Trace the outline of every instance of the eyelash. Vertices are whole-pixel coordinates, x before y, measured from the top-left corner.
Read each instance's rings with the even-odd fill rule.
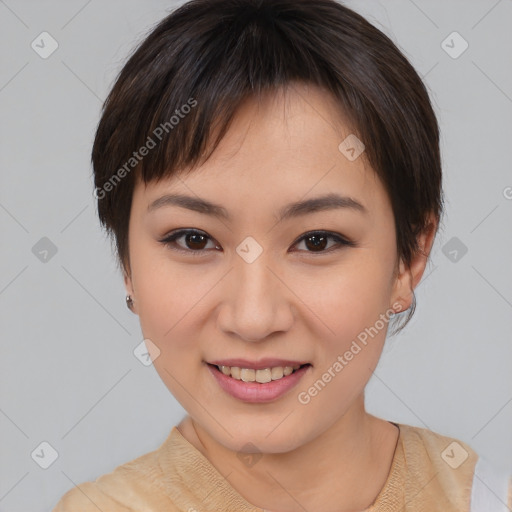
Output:
[[[175,242],[178,239],[188,234],[194,234],[204,236],[210,240],[214,240],[203,232],[193,229],[182,229],[172,233],[164,238],[159,240],[159,242],[173,250],[182,253],[191,254],[195,257],[204,255],[205,249],[195,250],[176,247]],[[342,237],[335,233],[327,231],[312,231],[306,233],[296,240],[293,245],[295,245],[312,236],[321,236],[333,239],[339,244],[337,248],[330,248],[326,250],[316,252],[314,251],[298,251],[309,253],[313,255],[329,254],[346,246],[351,247],[356,247],[355,243]]]

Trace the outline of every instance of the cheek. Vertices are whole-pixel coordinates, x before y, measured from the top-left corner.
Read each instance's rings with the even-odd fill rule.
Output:
[[[308,396],[322,414],[326,414],[325,404],[336,403],[344,411],[363,390],[377,365],[381,355],[389,323],[390,273],[389,265],[382,260],[368,255],[358,255],[351,263],[347,261],[334,272],[330,273],[331,278],[312,281],[302,288],[300,293],[304,296],[307,289],[309,300],[303,300],[315,313],[313,321],[317,327],[315,338],[316,349],[315,354],[317,363],[315,375],[301,390]],[[328,413],[334,417],[340,412],[334,408]]]
[[[197,375],[201,367],[201,351],[199,343],[199,332],[196,323],[202,309],[201,299],[214,284],[212,277],[203,279],[189,267],[166,263],[157,263],[156,257],[153,264],[139,267],[137,294],[140,302],[139,317],[141,328],[144,338],[149,338],[160,350],[159,356],[152,362],[160,377],[174,397],[182,404],[192,406],[189,393],[195,388]]]
[[[161,248],[154,245],[153,241],[137,232],[133,234],[134,241],[132,245],[133,251],[131,255],[133,276],[135,281],[135,288],[138,301],[138,312],[142,329],[145,336],[150,337],[162,338],[177,321],[179,317],[184,315],[185,310],[190,309],[187,297],[193,287],[192,283],[187,284],[188,270],[175,264],[171,264],[169,259]]]
[[[323,398],[319,401],[326,403],[332,400],[347,404],[362,392],[377,365],[383,348],[389,323],[390,277],[391,267],[384,257],[376,257],[372,251],[361,251],[330,274],[331,278],[309,283],[309,297],[314,298],[314,302],[306,302],[317,315],[316,325],[320,326],[316,336],[317,349],[315,353],[318,362],[316,379],[331,383],[322,392]]]
[[[197,354],[198,347],[190,333],[198,329],[193,324],[203,317],[204,308],[207,303],[208,295],[214,288],[219,279],[218,273],[207,265],[192,265],[173,262],[163,252],[139,250],[138,257],[134,257],[133,271],[137,281],[137,297],[139,302],[138,315],[144,337],[152,340],[159,348],[161,352],[160,363],[175,366],[179,360],[195,354],[195,363],[198,359]]]
[[[340,264],[327,269],[323,269],[321,273],[306,279],[298,273],[292,282],[296,283],[299,288],[293,289],[303,301],[316,315],[316,322],[320,325],[324,324],[323,331],[326,335],[325,339],[334,340],[334,344],[340,340],[349,340],[356,336],[367,327],[371,326],[379,319],[380,315],[388,310],[391,293],[391,286],[390,279],[392,268],[389,262],[384,258],[375,257],[370,251],[365,252],[356,252]]]

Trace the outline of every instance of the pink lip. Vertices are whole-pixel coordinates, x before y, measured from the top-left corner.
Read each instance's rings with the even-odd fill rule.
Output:
[[[311,365],[304,366],[295,371],[291,374],[278,380],[266,383],[250,382],[245,382],[225,375],[215,366],[211,364],[207,364],[208,369],[223,390],[235,398],[246,402],[257,403],[269,402],[278,399],[296,385],[304,375],[311,367]],[[283,366],[293,366],[290,363]]]
[[[295,361],[273,358],[265,358],[258,361],[253,361],[253,362],[241,358],[237,359],[228,359],[211,361],[207,362],[212,365],[235,367],[251,369],[262,369],[283,366],[281,367],[290,366],[301,366],[308,363],[303,361]]]

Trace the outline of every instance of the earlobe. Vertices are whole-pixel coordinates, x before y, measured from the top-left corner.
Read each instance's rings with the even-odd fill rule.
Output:
[[[135,295],[132,282],[131,276],[125,271],[123,275],[126,293],[126,305],[133,313],[137,314],[134,295]]]

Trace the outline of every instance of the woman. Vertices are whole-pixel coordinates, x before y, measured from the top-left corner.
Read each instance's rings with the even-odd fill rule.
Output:
[[[438,124],[424,85],[408,61],[385,35],[353,11],[331,0],[194,0],[171,13],[149,35],[124,66],[106,102],[92,151],[99,219],[114,238],[127,292],[127,306],[139,317],[148,352],[162,380],[188,413],[159,448],[65,494],[54,510],[63,511],[297,511],[454,511],[505,510],[512,502],[510,478],[495,471],[465,443],[422,428],[387,421],[365,412],[364,389],[381,356],[389,324],[402,321],[399,331],[414,312],[414,290],[423,275],[442,214],[443,205]]]

